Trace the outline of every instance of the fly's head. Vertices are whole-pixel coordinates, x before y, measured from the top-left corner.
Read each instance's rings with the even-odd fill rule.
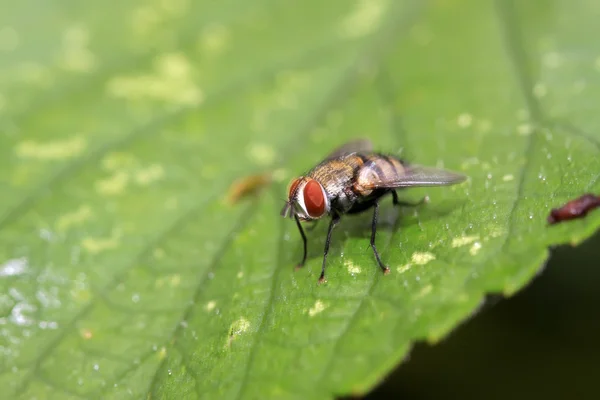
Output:
[[[299,177],[291,182],[288,192],[288,199],[281,213],[282,216],[291,218],[296,216],[301,220],[313,220],[318,219],[324,216],[329,212],[330,204],[329,199],[325,190],[319,182],[309,177]]]

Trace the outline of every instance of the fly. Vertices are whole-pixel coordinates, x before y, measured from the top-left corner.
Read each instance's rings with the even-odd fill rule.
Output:
[[[294,179],[289,186],[288,199],[281,212],[281,216],[294,218],[303,241],[303,257],[297,267],[304,266],[307,256],[307,238],[300,222],[315,221],[326,216],[331,216],[323,256],[321,273],[318,282],[322,283],[325,279],[325,267],[333,229],[337,225],[344,214],[356,214],[373,208],[370,244],[377,262],[384,274],[388,274],[390,269],[382,262],[375,243],[379,204],[382,197],[391,193],[394,205],[407,205],[399,200],[396,190],[409,187],[440,186],[453,185],[464,181],[466,176],[446,170],[409,164],[394,156],[374,152],[370,140],[360,139],[348,143],[337,149],[305,175]]]

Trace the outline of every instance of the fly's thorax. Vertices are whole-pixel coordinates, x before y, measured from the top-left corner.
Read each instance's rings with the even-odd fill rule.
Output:
[[[301,220],[311,220],[321,218],[329,212],[330,204],[328,196],[322,184],[318,181],[310,177],[300,177],[291,182],[289,189],[288,200],[293,205],[293,211]]]
[[[372,154],[364,157],[365,162],[357,172],[354,183],[354,190],[362,196],[369,196],[372,192],[371,188],[374,183],[394,180],[396,177],[401,176],[405,173],[405,168],[402,162],[397,158],[380,154]]]

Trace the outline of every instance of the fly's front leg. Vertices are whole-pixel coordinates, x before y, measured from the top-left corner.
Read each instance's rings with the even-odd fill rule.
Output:
[[[329,225],[326,241],[325,245],[322,266],[322,270],[318,282],[319,284],[325,282],[325,270],[326,260],[330,245],[331,237],[333,229],[337,224],[340,220],[340,216],[336,214],[332,216],[331,221]]]
[[[430,197],[426,196],[424,197],[419,201],[415,203],[410,202],[402,201],[399,200],[397,192],[394,190],[392,190],[393,201],[393,205],[396,206],[416,207],[428,202]]]
[[[296,223],[300,233],[303,240],[303,257],[301,261],[296,267],[296,269],[303,267],[305,263],[307,256],[307,239],[298,217],[295,214],[295,217]]]
[[[379,206],[379,201],[377,200],[374,204],[374,210],[372,224],[372,231],[370,244],[372,248],[377,261],[384,274],[388,274],[391,270],[381,262],[380,256],[377,250],[375,242],[376,236],[377,223]],[[395,194],[395,190],[393,193]]]

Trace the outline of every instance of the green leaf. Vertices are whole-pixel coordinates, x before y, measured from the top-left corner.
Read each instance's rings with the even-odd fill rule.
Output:
[[[599,46],[597,39],[597,2],[421,1],[362,0],[318,2],[228,1],[214,2],[170,1],[110,3],[32,0],[0,6],[0,348],[0,385],[8,398],[324,398],[368,391],[406,356],[414,340],[438,340],[475,311],[489,292],[515,293],[539,273],[552,245],[581,242],[600,227],[600,212],[591,212],[587,218],[549,227],[545,221],[550,209],[586,192],[600,192]],[[288,180],[310,168],[334,147],[351,138],[369,136],[379,150],[401,154],[409,161],[462,171],[471,177],[467,183],[447,188],[410,189],[400,194],[404,200],[417,200],[427,193],[430,203],[414,208],[393,209],[389,200],[382,207],[376,244],[392,273],[383,277],[369,247],[371,213],[345,218],[335,231],[327,265],[327,284],[317,286],[327,222],[309,233],[309,259],[304,269],[294,271],[303,247],[293,222],[279,217]],[[233,204],[226,201],[230,184],[240,177],[272,170],[277,181],[265,191]]]

